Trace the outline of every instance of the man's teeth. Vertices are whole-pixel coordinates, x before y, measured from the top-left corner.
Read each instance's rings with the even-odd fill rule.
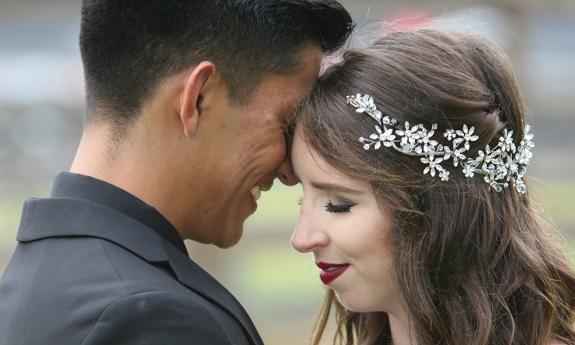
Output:
[[[255,201],[258,201],[261,195],[261,188],[258,186],[254,186],[250,191],[250,192],[252,196]]]

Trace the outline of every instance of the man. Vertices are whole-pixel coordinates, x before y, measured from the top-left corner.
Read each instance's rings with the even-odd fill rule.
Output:
[[[48,344],[261,344],[261,339],[243,308],[227,290],[187,257],[183,238],[227,248],[240,240],[245,219],[255,211],[260,192],[269,189],[277,176],[288,186],[295,183],[286,149],[285,133],[295,106],[307,95],[318,74],[322,53],[334,50],[346,40],[352,27],[350,16],[335,0],[162,0],[87,0],[83,1],[80,45],[85,71],[87,107],[84,133],[70,172],[58,174],[50,198],[26,201],[17,239],[19,243],[0,283],[0,345]]]

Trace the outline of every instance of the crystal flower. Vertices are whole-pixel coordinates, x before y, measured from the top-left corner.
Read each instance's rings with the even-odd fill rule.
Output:
[[[469,165],[465,165],[463,169],[463,174],[464,172],[465,177],[471,178],[474,177],[475,172],[475,168],[473,166]]]
[[[410,128],[410,124],[407,120],[404,125],[406,129],[402,130],[396,130],[396,134],[402,137],[401,142],[402,146],[403,145],[407,143],[411,144],[415,144],[419,137],[418,131],[420,126],[416,125]]]
[[[462,130],[458,130],[457,129],[456,134],[462,138],[459,139],[461,139],[465,142],[464,145],[465,149],[468,150],[470,149],[470,145],[469,142],[478,140],[480,138],[476,135],[473,135],[475,129],[472,125],[469,129],[465,123]]]
[[[454,129],[449,129],[444,133],[444,137],[447,138],[448,141],[450,141],[456,138],[457,136]]]
[[[421,158],[421,162],[428,165],[424,170],[424,174],[425,174],[429,173],[432,177],[436,175],[436,170],[443,171],[444,169],[439,165],[442,161],[443,163],[443,158],[439,157],[438,158],[434,158],[434,156],[433,156],[428,157],[430,158],[426,157]]]
[[[501,147],[506,151],[514,151],[516,150],[515,143],[514,145],[512,134],[513,136],[513,131],[509,131],[505,128],[504,131],[503,136],[499,138],[500,144],[501,142]]]
[[[440,177],[442,181],[448,181],[449,179],[449,173],[450,175],[449,171],[445,170],[441,170],[439,174],[439,178]]]

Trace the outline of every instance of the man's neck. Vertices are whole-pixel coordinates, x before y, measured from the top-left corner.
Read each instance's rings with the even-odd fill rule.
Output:
[[[180,227],[178,222],[179,216],[177,206],[179,193],[177,184],[173,183],[176,179],[169,175],[174,173],[169,166],[164,166],[162,162],[167,164],[165,159],[161,159],[161,154],[152,150],[142,149],[142,145],[149,145],[154,142],[154,138],[148,138],[148,143],[143,143],[134,136],[128,138],[117,146],[110,147],[117,144],[111,139],[108,129],[101,127],[93,127],[85,130],[73,162],[70,168],[70,172],[89,176],[114,185],[128,192],[156,209],[176,227],[179,232]],[[186,238],[181,232],[181,238]]]

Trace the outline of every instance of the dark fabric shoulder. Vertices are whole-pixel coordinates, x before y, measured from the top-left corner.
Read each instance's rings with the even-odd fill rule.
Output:
[[[97,322],[81,345],[103,345],[114,344],[137,345],[143,344],[156,345],[164,344],[179,345],[199,344],[222,345],[228,345],[233,344],[215,317],[204,307],[183,295],[172,293],[154,291],[139,293],[127,296],[109,305],[102,313]]]

